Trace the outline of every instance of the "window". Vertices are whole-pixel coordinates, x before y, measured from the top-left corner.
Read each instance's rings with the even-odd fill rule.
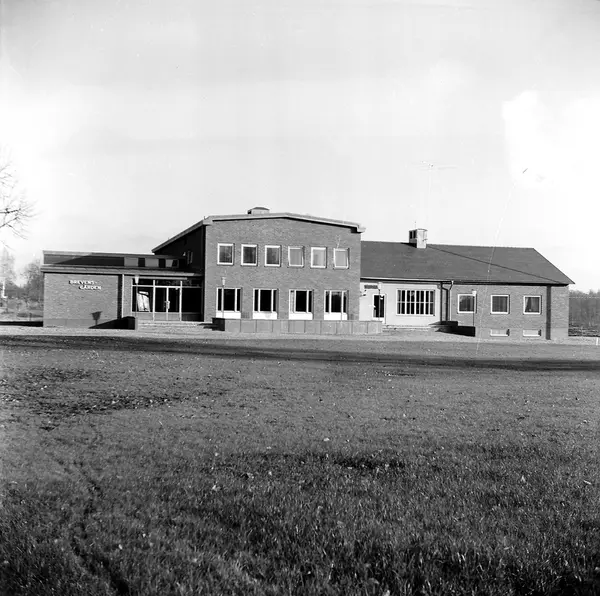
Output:
[[[508,329],[490,329],[490,336],[495,337],[508,337],[510,334],[510,330]]]
[[[524,314],[541,314],[541,296],[524,296]]]
[[[234,263],[234,244],[218,244],[218,264],[222,264],[231,265]]]
[[[311,247],[311,267],[316,268],[326,268],[326,259],[327,251],[325,247]]]
[[[312,313],[313,309],[312,304],[313,301],[312,290],[290,290],[290,312],[295,313],[303,313],[307,314]]]
[[[435,290],[398,290],[397,314],[402,315],[434,315],[435,294]]]
[[[491,314],[509,314],[509,295],[491,295]]]
[[[304,267],[304,247],[288,247],[288,261],[290,267]]]
[[[334,251],[334,268],[349,268],[349,257],[348,253],[349,253],[348,249],[340,249],[336,248]]]
[[[325,292],[325,314],[347,314],[347,291],[339,291],[329,290]]]
[[[265,266],[281,266],[281,246],[271,246],[267,245],[265,248]]]
[[[277,296],[277,290],[273,289],[254,289],[254,313],[271,313],[276,312],[277,308],[276,300]]]
[[[193,251],[188,251],[185,253],[186,259],[186,264],[189,265],[193,262]]]
[[[538,338],[542,336],[542,333],[540,329],[523,329],[522,333],[524,338],[525,337],[536,337]]]
[[[217,312],[240,312],[241,304],[241,288],[217,288]]]
[[[475,313],[475,296],[471,294],[458,294],[458,313]]]
[[[202,280],[197,278],[177,279],[154,279],[146,278],[144,279],[132,280],[132,293],[131,312],[138,313],[169,313],[169,319],[178,318],[182,312],[199,312],[200,308]]]
[[[257,266],[257,245],[246,245],[242,244],[242,265],[250,265]]]

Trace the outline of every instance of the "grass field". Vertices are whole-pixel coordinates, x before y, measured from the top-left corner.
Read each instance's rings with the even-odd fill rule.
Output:
[[[129,333],[5,333],[0,338],[0,593],[14,595],[230,594],[421,595],[600,594],[600,350],[594,346],[541,344],[510,345],[466,340],[455,342],[247,337],[235,338],[213,333],[196,338],[158,337]]]

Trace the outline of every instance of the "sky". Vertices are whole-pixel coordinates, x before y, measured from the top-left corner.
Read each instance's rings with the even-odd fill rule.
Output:
[[[21,267],[42,255],[42,250],[98,251],[144,253],[208,215],[244,213],[253,206],[358,222],[367,228],[362,239],[407,242],[409,228],[425,227],[430,243],[534,247],[576,282],[575,290],[600,289],[598,257],[600,119],[600,0],[37,0],[0,0],[0,147],[11,154],[21,182],[36,210],[24,240],[2,235]]]

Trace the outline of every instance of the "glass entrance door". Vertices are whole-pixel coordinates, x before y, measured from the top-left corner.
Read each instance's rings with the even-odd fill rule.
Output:
[[[181,287],[171,287],[155,286],[155,320],[177,321],[181,320]]]

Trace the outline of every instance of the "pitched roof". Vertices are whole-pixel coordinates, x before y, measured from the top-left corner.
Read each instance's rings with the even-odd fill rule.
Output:
[[[575,283],[533,248],[467,246],[428,244],[426,248],[419,248],[407,243],[363,241],[361,245],[361,278],[374,279],[503,283],[567,285]]]
[[[333,225],[352,228],[358,233],[363,233],[366,229],[358,223],[294,213],[286,212],[273,213],[266,211],[266,212],[242,214],[208,216],[152,249],[153,252],[161,250],[166,246],[203,226],[211,225],[215,222],[237,220],[276,219],[291,219],[311,222],[313,223]],[[265,209],[267,208],[256,207],[253,209]]]

